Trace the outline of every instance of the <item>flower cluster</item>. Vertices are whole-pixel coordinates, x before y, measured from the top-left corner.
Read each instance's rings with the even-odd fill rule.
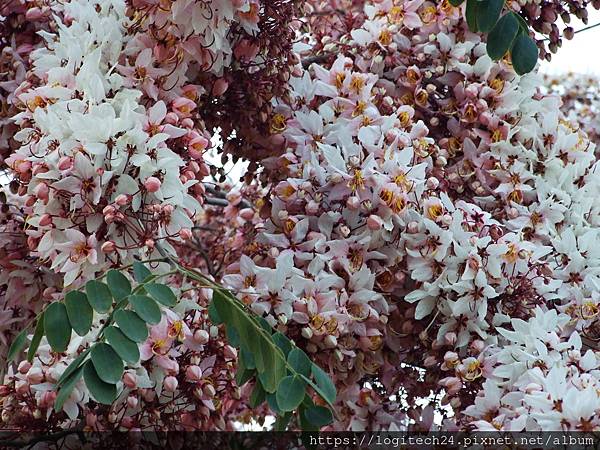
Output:
[[[444,1],[408,0],[290,2],[159,0],[69,1],[40,9],[26,1],[15,3],[1,34],[12,46],[0,56],[10,84],[2,84],[2,148],[14,193],[2,203],[1,221],[0,280],[0,340],[14,332],[16,314],[37,312],[34,300],[52,301],[105,270],[142,258],[170,255],[227,287],[256,314],[296,343],[334,379],[338,392],[333,430],[462,429],[597,429],[598,350],[583,348],[600,336],[600,195],[596,156],[595,93],[586,82],[560,80],[543,89],[540,75],[517,76],[507,60],[491,61],[481,35],[469,32],[461,8]],[[237,387],[233,376],[238,354],[208,317],[209,291],[175,275],[168,281],[182,293],[179,305],[164,314],[141,347],[141,364],[129,366],[122,382],[124,393],[109,409],[96,406],[82,384],[71,395],[64,412],[53,411],[56,378],[96,335],[74,339],[65,355],[57,355],[43,342],[35,361],[10,367],[2,387],[2,422],[21,428],[83,424],[90,429],[231,429],[269,411],[251,411],[252,383]],[[565,10],[553,3],[507,3],[558,46],[554,22]],[[203,157],[219,136],[223,144],[214,149],[224,162],[246,158],[250,164],[238,183],[226,182],[224,168],[210,167]],[[587,3],[574,2],[569,11],[583,18]],[[15,24],[29,15],[33,23],[21,31]],[[30,36],[39,29],[43,43]]]
[[[545,312],[538,308],[527,322],[520,319],[511,319],[510,330],[502,328],[497,329],[506,341],[501,349],[493,349],[491,354],[485,356],[489,367],[477,369],[487,379],[483,384],[483,390],[471,406],[465,409],[465,414],[473,420],[472,424],[478,429],[488,431],[504,430],[508,431],[535,430],[567,430],[588,431],[597,430],[599,423],[598,411],[600,399],[597,393],[599,388],[600,362],[597,352],[585,347],[578,332],[572,332],[572,318],[555,310]],[[453,365],[450,357],[447,364]]]
[[[598,91],[598,80],[596,76],[590,75],[583,75],[571,73],[567,73],[560,75],[544,75],[544,82],[545,88],[549,94],[559,95],[562,101],[561,110],[571,123],[578,125],[581,130],[585,132],[591,142],[597,145],[600,138],[600,129],[598,123],[598,107],[600,104],[600,95]]]
[[[529,319],[536,307],[549,308],[558,301],[559,308],[570,313],[578,330],[588,327],[597,315],[597,252],[592,250],[598,238],[594,198],[598,188],[593,147],[584,133],[559,116],[559,99],[537,92],[538,76],[516,77],[504,60],[495,65],[485,53],[485,43],[467,31],[459,10],[446,3],[436,5],[419,1],[402,3],[382,2],[366,6],[362,14],[350,10],[351,26],[321,47],[328,66],[314,65],[302,76],[291,80],[293,102],[279,102],[274,123],[286,139],[287,153],[264,162],[273,184],[267,201],[270,217],[256,238],[257,246],[222,280],[258,313],[300,339],[308,352],[327,365],[343,391],[377,378],[388,398],[407,386],[398,365],[403,363],[426,368],[434,385],[414,386],[407,405],[398,405],[395,400],[384,400],[378,405],[390,411],[410,410],[411,400],[444,389],[443,401],[458,411],[474,401],[489,366],[484,349],[505,345],[496,328],[514,318]],[[365,411],[349,409],[341,394],[340,407],[346,414],[336,426],[352,428]],[[374,419],[366,428],[389,426],[384,420]],[[327,52],[340,52],[345,54],[328,58]],[[335,23],[340,13],[336,11],[329,20]]]

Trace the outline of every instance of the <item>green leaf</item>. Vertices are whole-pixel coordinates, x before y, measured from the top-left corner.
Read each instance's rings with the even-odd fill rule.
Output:
[[[522,33],[515,39],[511,52],[511,58],[514,70],[517,74],[522,75],[532,71],[537,63],[538,57],[538,49],[536,44],[530,36]]]
[[[287,357],[289,353],[292,349],[293,347],[292,343],[289,338],[284,335],[280,332],[276,332],[276,333],[272,335],[272,339],[276,344],[282,351],[285,357],[286,356]]]
[[[502,17],[488,35],[487,44],[487,54],[494,60],[499,60],[507,53],[512,46],[513,42],[519,31],[519,25],[518,21],[514,16],[514,14],[509,13]]]
[[[67,310],[64,304],[60,302],[54,302],[47,306],[44,315],[44,332],[50,345],[55,352],[62,353],[66,350],[71,338],[71,327],[68,319]]]
[[[515,12],[511,12],[510,14],[512,14],[517,20],[521,29],[524,33],[528,34],[529,30],[528,24],[527,23],[523,17],[519,14]]]
[[[86,284],[85,288],[88,300],[94,310],[100,313],[104,313],[108,312],[112,305],[113,299],[108,286],[104,283],[95,280],[89,280]]]
[[[241,349],[240,354],[240,359],[243,363],[246,368],[251,369],[255,369],[256,367],[254,359],[252,353],[251,353],[245,349]]]
[[[291,350],[287,358],[288,364],[297,372],[307,377],[310,377],[311,371],[312,363],[308,357],[303,351],[296,347]]]
[[[80,336],[84,336],[90,331],[93,318],[93,311],[87,299],[87,297],[84,293],[77,291],[69,291],[65,297],[65,304],[70,324],[75,332]]]
[[[302,412],[306,420],[317,427],[320,428],[329,424],[333,421],[333,415],[330,409],[326,407],[314,405],[307,408]]]
[[[270,408],[274,413],[279,414],[282,412],[279,408],[279,406],[277,403],[276,397],[276,393],[267,393],[266,395],[266,399],[268,404]]]
[[[225,297],[220,291],[214,290],[211,304],[214,308],[218,315],[220,320],[220,323],[231,324],[233,325],[232,316],[232,309]]]
[[[106,343],[101,342],[94,345],[91,350],[91,360],[98,375],[102,381],[111,384],[115,384],[120,381],[123,375],[124,368],[122,359],[110,345]]]
[[[125,336],[135,342],[142,342],[146,340],[148,336],[148,331],[146,323],[138,315],[132,311],[118,309],[114,314],[115,321]]]
[[[286,362],[280,350],[276,346],[275,349],[271,348],[265,350],[264,355],[264,361],[266,368],[263,372],[259,372],[258,377],[263,385],[264,389],[268,392],[276,392],[282,378],[286,375],[287,371]]]
[[[265,396],[266,394],[262,386],[259,382],[257,382],[253,390],[249,400],[249,404],[251,408],[255,408],[261,404],[265,401]]]
[[[15,357],[25,349],[27,342],[28,329],[26,328],[19,333],[11,344],[8,352],[7,359],[8,361],[12,361]]]
[[[248,369],[240,365],[239,364],[236,374],[236,378],[235,378],[237,385],[241,387],[242,386],[247,382],[255,375],[256,371],[254,370]]]
[[[220,317],[213,300],[213,302],[211,302],[208,308],[208,314],[209,318],[213,324],[218,325],[222,323],[224,321],[222,321],[221,317]]]
[[[233,325],[226,325],[227,335],[227,339],[230,345],[237,348],[240,348],[241,343],[240,342],[240,338],[238,333],[236,329]]]
[[[285,431],[288,425],[293,414],[289,412],[287,412],[282,415],[277,417],[274,427],[275,431]],[[307,446],[307,448],[311,448],[309,447]]]
[[[117,301],[121,300],[128,296],[131,292],[131,285],[127,277],[120,272],[116,270],[110,270],[107,274],[107,280],[109,289],[113,296]]]
[[[504,5],[504,0],[479,0],[476,11],[476,20],[479,31],[486,33],[490,31],[496,24],[500,16],[500,14]]]
[[[63,385],[70,376],[73,373],[80,367],[85,358],[89,353],[91,349],[89,347],[79,355],[67,368],[63,373],[56,384],[59,386]]]
[[[298,412],[298,420],[300,429],[304,432],[315,432],[319,431],[319,427],[313,424],[309,421],[306,419],[305,412],[306,406],[305,408],[304,404],[299,407]]]
[[[472,32],[478,32],[477,21],[477,14],[478,6],[480,2],[479,0],[467,0],[466,7],[465,15],[469,30]]]
[[[42,312],[37,321],[36,326],[27,354],[27,361],[32,362],[39,347],[42,338],[44,334],[44,317]]]
[[[336,395],[336,390],[335,386],[329,376],[317,365],[313,363],[312,368],[312,373],[314,377],[315,382],[318,388],[317,391],[323,398],[331,404],[335,403]]]
[[[129,363],[134,364],[138,362],[140,358],[139,348],[137,344],[123,334],[121,330],[113,326],[109,326],[104,331],[104,335],[117,354],[125,361]]]
[[[461,5],[464,1],[465,0],[449,0],[449,3],[453,6],[457,7]]]
[[[262,328],[270,335],[272,334],[273,330],[270,324],[262,317],[254,316],[260,327]]]
[[[147,292],[153,299],[162,304],[168,307],[176,306],[177,301],[177,297],[169,287],[165,285],[161,284],[151,283],[147,283],[144,287]]]
[[[128,299],[133,309],[141,319],[148,323],[152,325],[160,323],[161,318],[161,311],[159,307],[156,302],[149,297],[145,296],[137,295],[133,295]]]
[[[64,382],[64,384],[59,389],[56,398],[54,406],[54,411],[61,411],[63,408],[65,402],[70,396],[74,388],[83,374],[83,368],[81,367],[76,368]]]
[[[300,377],[295,375],[293,376],[286,376],[281,380],[277,389],[276,396],[277,403],[281,411],[293,411],[301,404],[305,396],[306,384]]]
[[[134,278],[138,283],[142,283],[146,280],[153,276],[151,272],[142,262],[136,261],[133,264],[133,268]]]
[[[91,361],[87,361],[83,369],[84,380],[87,387],[95,401],[102,404],[110,405],[117,398],[117,390],[115,385],[104,382],[98,375]]]

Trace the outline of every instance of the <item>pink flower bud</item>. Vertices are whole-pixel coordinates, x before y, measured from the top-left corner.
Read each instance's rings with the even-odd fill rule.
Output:
[[[151,176],[146,179],[144,183],[144,187],[150,192],[152,193],[156,192],[160,189],[161,185],[161,182],[158,178]]]
[[[36,202],[37,200],[36,196],[31,195],[33,196],[28,196],[28,197],[25,203],[26,206],[29,207],[33,206]]]
[[[42,10],[38,7],[33,7],[28,9],[25,15],[25,18],[29,21],[35,21],[40,19],[43,15]]]
[[[457,336],[456,333],[452,332],[447,332],[444,336],[444,340],[447,345],[454,346],[457,340]]]
[[[115,199],[115,203],[120,206],[124,206],[128,204],[130,201],[130,196],[123,194],[119,194]]]
[[[49,288],[45,288],[42,294],[45,299],[52,299],[53,297],[53,295],[56,291],[56,289],[52,287],[47,287]],[[31,366],[32,365],[27,362],[29,365],[26,371],[20,373],[25,373]]]
[[[215,82],[212,88],[212,95],[217,97],[222,95],[227,91],[229,83],[224,78],[220,78],[215,81]]]
[[[169,124],[174,125],[176,125],[179,121],[179,117],[174,112],[170,112],[166,114],[164,121]]]
[[[337,339],[335,336],[331,335],[327,335],[324,340],[323,342],[327,348],[333,348],[337,346]]]
[[[138,399],[134,396],[129,396],[127,399],[127,403],[128,407],[132,408],[136,408],[138,404]]]
[[[439,185],[439,181],[438,179],[434,177],[430,177],[427,181],[427,187],[430,189],[436,189]]]
[[[485,344],[483,341],[479,340],[476,340],[472,342],[470,348],[476,353],[480,353],[484,350],[485,346]]]
[[[130,429],[134,424],[133,418],[128,416],[121,418],[121,426],[123,426],[125,428]]]
[[[16,393],[20,395],[24,395],[28,393],[29,391],[29,384],[27,381],[23,380],[18,380],[15,385],[15,389]]]
[[[126,372],[123,376],[123,381],[124,385],[130,389],[132,389],[136,388],[137,384],[137,377],[134,373],[128,372]]]
[[[456,377],[452,377],[447,381],[446,385],[447,391],[448,389],[448,394],[453,395],[457,393],[461,390],[462,386],[462,383],[460,379]]]
[[[203,392],[207,397],[211,398],[215,396],[216,392],[216,391],[213,385],[209,383],[207,383],[203,388]]]
[[[196,330],[194,333],[193,337],[194,341],[200,344],[206,344],[209,340],[209,333],[205,330]]]
[[[104,243],[103,243],[101,247],[101,252],[106,254],[114,252],[116,250],[116,246],[114,242],[112,241],[108,241]]]
[[[31,162],[29,161],[23,161],[19,163],[16,168],[19,173],[22,174],[26,174],[31,168]]]
[[[147,239],[144,244],[149,248],[151,249],[154,248],[155,244],[155,241],[152,239]]]
[[[370,215],[367,220],[367,225],[370,230],[374,231],[378,230],[382,227],[383,223],[382,219],[379,216],[375,215]]]
[[[46,200],[48,199],[49,189],[47,184],[45,183],[40,183],[35,189],[35,195],[41,200]]]
[[[192,238],[192,231],[188,228],[182,228],[179,233],[182,240],[188,240]]]
[[[52,224],[52,217],[50,214],[46,213],[41,216],[39,223],[40,226],[47,226],[51,224]]]
[[[38,384],[42,382],[44,378],[43,370],[39,367],[32,367],[28,372],[26,376],[27,380],[30,384]]]
[[[354,210],[358,209],[360,206],[360,200],[359,198],[355,196],[352,196],[348,198],[346,202],[347,207]]]
[[[58,169],[62,171],[70,169],[72,166],[73,162],[72,158],[67,156],[64,156],[59,159],[58,165]]]
[[[32,366],[28,361],[22,361],[18,366],[18,372],[22,374],[26,374]]]
[[[237,350],[233,347],[229,345],[226,345],[224,349],[224,355],[226,358],[233,359],[237,358]]]
[[[57,391],[47,391],[42,394],[42,395],[39,402],[38,401],[39,406],[43,408],[47,408],[51,407],[54,403],[57,395]]]
[[[147,402],[152,402],[155,398],[156,397],[154,389],[144,389],[142,393],[142,395],[143,399]]]
[[[178,386],[178,380],[173,376],[169,376],[164,379],[163,384],[164,389],[168,392],[175,392]]]
[[[201,380],[202,378],[202,371],[199,366],[195,365],[192,365],[187,367],[186,372],[186,379],[193,382],[197,382]]]
[[[245,220],[251,220],[254,216],[254,210],[251,208],[244,208],[239,211],[239,213],[240,217]]]

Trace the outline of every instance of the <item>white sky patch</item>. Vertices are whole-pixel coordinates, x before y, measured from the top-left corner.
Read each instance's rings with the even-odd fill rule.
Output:
[[[556,74],[571,72],[586,74],[600,74],[600,57],[598,54],[598,46],[600,42],[600,27],[578,32],[570,41],[563,38],[563,45],[559,48],[557,53],[552,55],[552,60],[549,62],[545,61],[540,64],[540,69],[541,73]],[[588,26],[584,24],[573,16],[570,25],[575,31],[600,22],[600,11],[589,8]],[[563,29],[562,22],[559,20],[559,29]]]

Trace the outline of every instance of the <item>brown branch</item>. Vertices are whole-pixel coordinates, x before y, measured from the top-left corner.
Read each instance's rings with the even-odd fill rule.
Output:
[[[330,53],[326,54],[320,55],[306,58],[301,61],[303,68],[306,69],[312,64],[315,63],[320,63],[325,62],[333,55]]]

